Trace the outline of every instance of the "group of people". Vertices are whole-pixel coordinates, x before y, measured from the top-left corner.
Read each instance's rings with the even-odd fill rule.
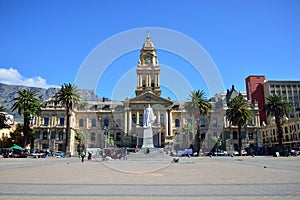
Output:
[[[80,155],[81,157],[81,161],[84,162],[84,158],[86,157],[86,152],[87,151],[83,150]],[[88,160],[91,160],[92,158],[92,152],[88,152]]]
[[[122,159],[127,160],[128,151],[126,147],[125,148],[111,149],[100,149],[99,154],[99,156],[97,152],[95,156],[93,156],[93,152],[92,151],[82,150],[80,154],[81,160],[83,162],[84,162],[86,155],[89,161],[90,160],[96,156],[96,157],[98,156],[102,157],[102,160],[113,159]]]

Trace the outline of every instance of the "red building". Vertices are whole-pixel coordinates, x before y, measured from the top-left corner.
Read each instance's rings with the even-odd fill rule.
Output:
[[[246,85],[247,99],[250,100],[252,104],[257,103],[258,103],[260,119],[261,126],[264,121],[266,124],[266,112],[264,112],[265,99],[264,94],[264,90],[263,86],[265,82],[265,76],[259,75],[250,75],[245,79],[246,83]]]

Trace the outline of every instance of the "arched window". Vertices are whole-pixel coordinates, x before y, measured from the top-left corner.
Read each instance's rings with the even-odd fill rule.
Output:
[[[79,127],[83,127],[84,125],[84,120],[83,119],[79,119]]]
[[[92,119],[91,125],[92,127],[96,127],[96,119]]]
[[[142,126],[143,124],[143,115],[141,113],[139,116],[139,125]]]
[[[204,119],[200,119],[200,127],[205,127],[205,120]]]
[[[179,119],[175,119],[175,127],[179,127],[180,125],[180,120]]]
[[[96,139],[96,134],[95,133],[91,133],[91,141],[95,141]]]
[[[59,134],[59,140],[63,140],[63,131],[60,131]]]
[[[134,114],[132,114],[132,124],[135,125],[136,125],[136,115]]]
[[[177,141],[180,140],[180,133],[176,132],[175,134],[175,138]]]
[[[288,133],[288,127],[284,127],[285,129],[285,133]]]
[[[43,139],[48,139],[48,133],[49,132],[45,131],[43,133]]]
[[[109,125],[109,119],[104,119],[104,126],[108,127]]]
[[[164,114],[161,114],[160,121],[160,125],[164,126],[162,125],[166,124],[164,122]]]
[[[188,119],[187,122],[189,125],[192,125],[192,119]]]

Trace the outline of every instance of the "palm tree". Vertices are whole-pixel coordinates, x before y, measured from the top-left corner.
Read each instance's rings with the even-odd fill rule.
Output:
[[[197,130],[195,136],[194,151],[198,153],[199,156],[200,148],[200,116],[202,116],[207,115],[211,107],[211,105],[207,99],[203,90],[198,90],[196,91],[192,91],[190,94],[190,100],[185,105],[185,109],[186,109],[195,117],[196,121]]]
[[[29,142],[29,134],[31,131],[30,126],[30,122],[31,118],[39,113],[41,107],[41,103],[40,99],[36,97],[37,95],[36,93],[30,90],[24,90],[19,90],[17,93],[18,95],[19,96],[13,99],[14,103],[12,107],[12,111],[17,110],[19,115],[23,115],[24,119],[23,127],[24,141],[24,148]]]
[[[69,112],[73,109],[73,105],[79,103],[81,99],[78,88],[76,86],[69,83],[68,84],[64,83],[61,87],[60,91],[58,93],[57,97],[58,103],[59,103],[66,107],[66,117],[67,115],[66,122],[66,137],[65,148],[65,152],[69,153],[69,145],[68,143],[69,139],[70,119],[71,113]]]
[[[287,116],[289,111],[291,110],[291,104],[283,101],[282,100],[281,96],[279,95],[274,94],[267,97],[267,102],[265,106],[265,110],[267,111],[267,115],[270,116],[274,116],[277,129],[278,141],[280,147],[282,146],[283,132],[282,128],[283,118],[285,114]]]
[[[2,112],[5,112],[5,108],[1,105],[0,106],[0,129],[5,128],[5,119],[6,121],[5,117],[5,113]]]
[[[5,112],[7,110],[3,107],[5,106],[0,105],[0,112]]]
[[[226,111],[226,117],[228,121],[229,121],[231,125],[239,127],[238,128],[238,143],[240,155],[242,155],[242,144],[241,131],[242,127],[246,125],[249,119],[250,120],[252,117],[252,111],[247,109],[247,100],[243,98],[243,97],[240,93],[239,95],[229,101],[228,105],[228,109]]]

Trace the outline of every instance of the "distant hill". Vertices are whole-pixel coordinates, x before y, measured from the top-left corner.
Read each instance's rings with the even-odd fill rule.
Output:
[[[0,83],[0,105],[1,105],[5,108],[7,112],[13,115],[14,115],[16,121],[20,121],[21,117],[17,113],[17,111],[13,112],[12,113],[11,108],[14,102],[11,100],[18,96],[17,95],[17,91],[27,89],[25,90],[29,89],[34,92],[37,93],[39,98],[43,101],[45,101],[51,98],[54,94],[58,92],[60,88],[49,88],[47,89],[35,87],[31,87],[19,85],[9,85]],[[81,89],[80,91],[82,95],[82,101],[101,101],[102,99],[97,96],[94,90]]]

